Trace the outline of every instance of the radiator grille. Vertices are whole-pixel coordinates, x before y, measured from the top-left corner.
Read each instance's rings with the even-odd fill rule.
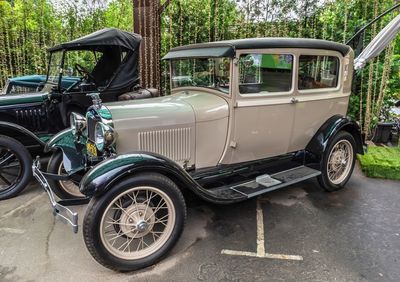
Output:
[[[16,110],[15,113],[18,124],[22,125],[26,128],[32,131],[40,131],[44,125],[44,121],[46,113],[40,109],[34,108],[32,109],[26,109]]]
[[[88,138],[88,139],[94,142],[95,140],[95,128],[97,121],[93,116],[88,116],[87,119]]]
[[[165,130],[144,132],[140,132],[138,138],[139,146],[140,150],[157,153],[167,157],[175,161],[182,161],[189,160],[191,155],[191,148],[190,144],[191,130],[190,128],[181,128],[177,129],[171,129]]]

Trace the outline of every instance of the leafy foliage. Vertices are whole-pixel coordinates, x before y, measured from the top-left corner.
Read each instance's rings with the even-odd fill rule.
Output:
[[[71,40],[99,29],[106,27],[115,27],[127,30],[132,30],[133,21],[132,16],[132,5],[130,0],[123,0],[113,1],[106,5],[98,5],[88,0],[78,1],[64,1],[57,4],[46,0],[11,0],[7,1],[1,0],[0,5],[0,88],[4,85],[6,78],[28,74],[45,74],[47,69],[47,62],[46,49],[59,43]]]
[[[219,40],[255,37],[300,37],[325,39],[344,43],[361,27],[378,15],[395,4],[396,0],[218,0],[171,0],[170,6],[163,12],[161,23],[161,56],[174,47],[187,44]],[[76,0],[72,1],[54,0],[0,0],[0,89],[8,77],[29,74],[44,74],[47,68],[46,49],[58,43],[70,40],[105,27],[115,27],[129,31],[133,30],[133,9],[132,0]],[[362,71],[357,73],[348,114],[356,120],[360,121],[365,132],[370,132],[376,123],[387,118],[386,110],[392,101],[400,98],[400,61],[400,39],[397,39],[385,52]],[[375,24],[366,32],[363,42],[368,43],[399,11],[391,13]],[[161,66],[163,92],[167,94],[169,89],[168,66],[163,62]]]
[[[395,147],[391,148],[385,147],[376,147],[374,146],[369,148],[368,152],[364,155],[358,155],[358,159],[360,160],[360,164],[363,171],[368,177],[380,178],[391,179],[395,179],[400,180],[400,147]]]

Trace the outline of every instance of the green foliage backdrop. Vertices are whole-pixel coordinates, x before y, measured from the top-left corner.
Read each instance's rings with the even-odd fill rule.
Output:
[[[355,31],[379,14],[395,4],[396,0],[219,0],[172,0],[162,18],[162,56],[171,48],[179,45],[227,39],[257,37],[294,37],[317,38],[345,42],[353,35]],[[0,89],[4,84],[7,78],[27,74],[46,73],[47,64],[46,49],[58,43],[70,40],[105,27],[114,27],[131,31],[133,27],[133,9],[132,0],[75,0],[71,1],[51,0],[0,0]],[[387,118],[382,110],[389,106],[393,99],[399,99],[400,85],[399,75],[400,41],[398,38],[383,54],[358,74],[348,114],[360,121],[365,131],[369,132],[378,120]],[[386,24],[399,12],[395,12],[390,14],[376,24],[368,32],[364,40],[366,44]],[[162,68],[163,90],[168,93],[167,65],[163,64]]]

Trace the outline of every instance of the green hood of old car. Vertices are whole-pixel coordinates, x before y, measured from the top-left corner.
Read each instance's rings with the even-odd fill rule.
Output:
[[[40,103],[47,99],[48,95],[47,93],[27,93],[23,94],[17,94],[19,95],[12,94],[0,95],[0,107],[5,106],[20,104]]]

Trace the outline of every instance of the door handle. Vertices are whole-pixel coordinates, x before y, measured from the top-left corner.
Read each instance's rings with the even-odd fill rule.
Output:
[[[299,100],[294,97],[292,97],[290,102],[293,104],[295,104],[299,102]]]

